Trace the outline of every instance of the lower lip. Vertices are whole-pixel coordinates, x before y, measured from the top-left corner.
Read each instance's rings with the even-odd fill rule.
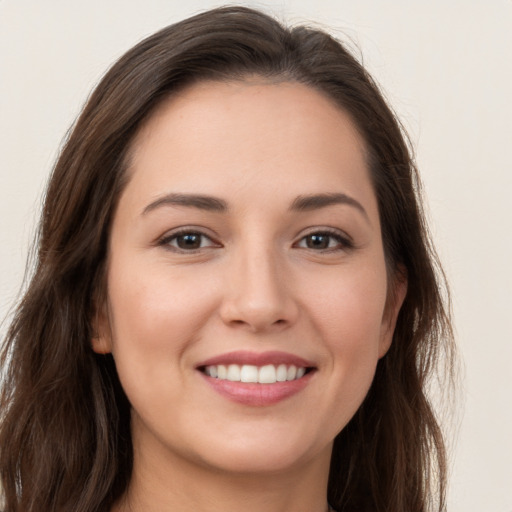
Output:
[[[214,378],[208,376],[202,373],[201,374],[206,381],[216,392],[234,402],[250,406],[261,407],[276,404],[298,393],[308,385],[314,372],[309,372],[301,378],[293,381],[278,382],[271,384],[245,383]]]

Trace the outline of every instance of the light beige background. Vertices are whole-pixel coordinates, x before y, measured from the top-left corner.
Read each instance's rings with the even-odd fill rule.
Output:
[[[452,285],[457,333],[466,373],[460,397],[460,426],[453,444],[449,512],[512,512],[512,155],[512,0],[389,0],[273,0],[244,3],[269,10],[289,22],[315,21],[360,47],[366,65],[374,75],[412,136],[428,197],[433,232]],[[0,318],[8,313],[22,281],[26,256],[34,231],[44,184],[65,134],[87,96],[111,62],[140,39],[163,26],[220,3],[212,0],[89,0],[85,2],[66,0],[0,0]]]

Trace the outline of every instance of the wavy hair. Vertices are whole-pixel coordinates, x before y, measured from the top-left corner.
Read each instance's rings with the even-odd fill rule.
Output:
[[[446,456],[442,434],[425,390],[440,360],[450,369],[453,343],[445,281],[429,236],[421,204],[420,183],[405,134],[372,78],[340,42],[322,31],[302,26],[288,28],[264,13],[243,7],[225,7],[205,12],[165,28],[139,43],[113,65],[91,95],[69,135],[51,175],[45,197],[33,274],[12,320],[2,347],[1,363],[5,373],[0,399],[0,482],[3,487],[5,512],[105,512],[127,490],[134,460],[130,432],[130,406],[120,384],[111,355],[96,355],[91,348],[93,307],[105,297],[105,261],[113,213],[127,179],[126,171],[131,143],[141,125],[163,100],[198,80],[233,81],[256,75],[271,81],[299,82],[321,92],[351,116],[366,144],[370,174],[378,202],[386,260],[390,276],[406,273],[409,288],[398,318],[392,346],[379,362],[371,389],[355,416],[334,440],[327,499],[338,512],[421,512],[445,510]]]

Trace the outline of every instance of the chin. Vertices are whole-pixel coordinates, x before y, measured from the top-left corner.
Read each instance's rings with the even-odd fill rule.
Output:
[[[204,463],[210,467],[215,467],[221,471],[242,474],[258,474],[279,473],[292,471],[296,468],[300,468],[314,459],[320,458],[323,460],[331,458],[332,442],[321,443],[317,442],[308,444],[299,436],[294,440],[289,438],[284,438],[276,436],[271,436],[231,439],[229,444],[215,443],[215,451],[209,450],[204,452],[202,458]]]
[[[300,467],[306,462],[305,457],[298,456],[297,453],[278,452],[279,453],[259,449],[259,453],[249,452],[247,451],[227,454],[221,464],[217,461],[211,461],[208,466],[227,473],[233,473],[241,475],[259,475],[285,473]]]

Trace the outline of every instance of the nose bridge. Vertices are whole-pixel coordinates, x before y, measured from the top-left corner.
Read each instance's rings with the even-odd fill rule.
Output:
[[[230,285],[226,291],[224,309],[224,320],[230,323],[241,324],[249,327],[253,330],[264,330],[272,326],[288,324],[294,320],[296,315],[296,309],[287,278],[286,265],[283,261],[284,256],[271,243],[265,242],[259,236],[253,236],[251,241],[234,250],[232,255],[230,272]]]
[[[272,247],[262,247],[260,246],[240,255],[240,277],[246,284],[239,289],[243,296],[257,303],[261,297],[267,303],[276,301],[283,291],[280,286],[278,268],[279,267],[278,256]]]

